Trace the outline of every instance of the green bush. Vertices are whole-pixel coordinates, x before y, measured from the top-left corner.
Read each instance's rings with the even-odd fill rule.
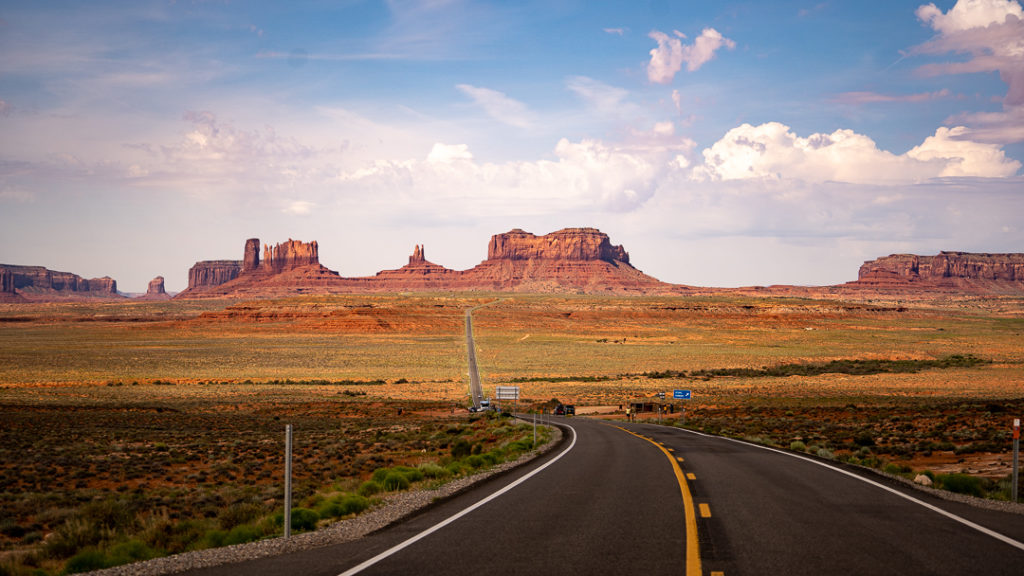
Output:
[[[806,446],[804,442],[797,440],[790,443],[790,450],[801,452],[806,451]]]
[[[237,526],[248,523],[258,518],[264,514],[263,506],[253,503],[243,502],[230,505],[222,510],[218,516],[218,523],[221,529],[225,530],[229,530]]]
[[[101,569],[108,567],[107,557],[102,551],[92,548],[80,551],[68,560],[65,566],[65,574],[72,574]]]
[[[399,491],[409,489],[410,483],[405,475],[399,471],[392,470],[386,475],[382,484],[383,488],[388,491]]]
[[[474,469],[479,468],[483,466],[485,462],[482,456],[474,454],[470,456],[465,459],[465,463],[469,466]]]
[[[983,493],[981,480],[979,478],[965,474],[944,474],[937,477],[940,486],[948,491],[980,497]]]
[[[400,473],[411,483],[419,482],[424,479],[424,475],[420,469],[406,466],[398,466],[392,469]]]
[[[316,525],[320,518],[318,514],[314,511],[306,508],[295,508],[291,510],[291,526],[293,531],[306,531],[315,529]]]
[[[380,484],[372,480],[368,480],[370,481],[363,482],[358,489],[358,495],[366,497],[372,496],[379,493],[383,490]]]
[[[460,438],[452,445],[451,452],[453,458],[460,459],[470,455],[473,447],[466,439]]]
[[[132,539],[113,546],[108,553],[108,566],[116,566],[149,559],[157,557],[159,554],[144,543],[136,539]]]
[[[322,518],[337,518],[346,516],[352,514],[358,514],[370,507],[370,501],[366,498],[362,496],[353,494],[339,494],[326,500],[318,507],[317,511]]]
[[[227,546],[255,541],[260,539],[263,535],[261,530],[251,525],[240,525],[233,528],[229,531],[223,541],[223,545]]]
[[[421,464],[419,468],[424,477],[434,479],[442,479],[452,474],[446,468],[434,463]]]

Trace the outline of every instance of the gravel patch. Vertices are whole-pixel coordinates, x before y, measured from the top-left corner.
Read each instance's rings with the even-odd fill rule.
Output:
[[[352,541],[384,528],[416,513],[439,501],[450,498],[485,480],[518,467],[551,450],[560,443],[562,435],[560,428],[552,427],[551,441],[536,450],[513,461],[503,463],[471,476],[456,479],[437,488],[391,494],[384,497],[382,504],[353,518],[340,521],[314,531],[294,535],[287,539],[281,537],[243,544],[189,552],[111,568],[89,572],[92,576],[158,576],[300,551]]]

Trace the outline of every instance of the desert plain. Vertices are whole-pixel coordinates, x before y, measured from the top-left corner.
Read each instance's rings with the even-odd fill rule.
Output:
[[[631,402],[658,403],[657,392],[667,393],[665,414],[641,413],[638,417],[814,454],[911,478],[923,474],[951,490],[997,499],[1009,498],[1011,421],[1024,415],[1024,297],[935,294],[912,298],[861,293],[842,297],[765,296],[725,292],[691,296],[627,296],[442,293],[307,296],[260,300],[89,301],[0,305],[0,574],[58,574],[281,534],[283,426],[295,426],[295,499],[304,529],[359,513],[393,490],[432,485],[523,453],[532,447],[532,428],[501,416],[470,414],[463,318],[472,307],[480,376],[487,396],[498,386],[520,386],[519,413],[549,411],[555,403],[574,404],[581,416],[622,420]],[[691,390],[692,400],[672,401],[675,389]]]

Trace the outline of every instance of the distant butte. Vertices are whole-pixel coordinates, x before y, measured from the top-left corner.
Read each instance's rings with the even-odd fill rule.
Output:
[[[264,247],[264,259],[260,261],[254,249],[260,245],[258,239],[247,240],[243,261],[200,261],[190,270],[189,287],[177,298],[194,298],[228,296],[258,297],[302,293],[326,293],[473,290],[530,292],[574,292],[628,294],[683,292],[684,287],[664,283],[630,266],[628,254],[623,247],[612,245],[607,235],[593,228],[570,228],[539,236],[518,229],[493,236],[488,247],[488,257],[476,267],[463,271],[449,269],[426,260],[424,245],[416,245],[406,265],[398,269],[381,271],[374,276],[347,278],[318,264],[318,244],[291,240],[273,247]]]

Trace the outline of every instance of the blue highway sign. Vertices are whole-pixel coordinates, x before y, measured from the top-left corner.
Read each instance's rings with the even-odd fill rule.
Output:
[[[680,390],[676,389],[678,390],[674,390],[673,399],[687,400],[691,400],[691,390]]]

